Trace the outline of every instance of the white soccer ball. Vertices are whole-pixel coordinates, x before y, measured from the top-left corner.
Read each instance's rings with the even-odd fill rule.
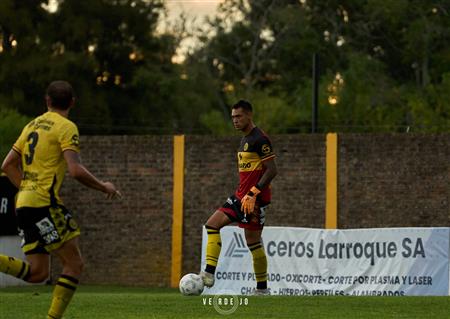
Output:
[[[184,295],[199,295],[203,292],[204,286],[203,281],[199,274],[189,273],[182,277],[179,283],[179,288],[180,292]]]

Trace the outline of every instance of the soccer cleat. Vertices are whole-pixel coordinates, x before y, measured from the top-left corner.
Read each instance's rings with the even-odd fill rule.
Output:
[[[253,294],[255,296],[266,296],[270,295],[270,293],[269,289],[256,289]]]
[[[214,279],[214,274],[209,273],[204,271],[203,270],[200,274],[201,277],[203,281],[204,285],[204,286],[208,287],[212,287],[214,285],[215,277]]]

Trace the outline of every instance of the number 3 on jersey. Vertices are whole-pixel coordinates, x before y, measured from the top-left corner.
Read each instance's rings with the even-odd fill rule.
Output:
[[[37,132],[32,132],[28,135],[27,140],[29,142],[28,146],[29,150],[29,154],[25,154],[25,161],[27,165],[31,165],[33,161],[35,150],[35,148],[37,144],[39,136]]]

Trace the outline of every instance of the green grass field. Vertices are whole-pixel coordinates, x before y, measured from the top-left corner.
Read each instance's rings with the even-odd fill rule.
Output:
[[[70,306],[65,315],[65,319],[88,319],[188,318],[288,318],[388,318],[450,318],[450,297],[282,297],[278,296],[250,297],[238,296],[239,302],[248,303],[237,307],[236,311],[230,315],[219,314],[209,302],[211,296],[186,297],[179,294],[177,290],[169,289],[157,289],[86,286],[80,286]],[[33,286],[0,289],[0,319],[44,319],[51,299],[52,286]],[[222,309],[228,310],[232,307],[222,306]]]

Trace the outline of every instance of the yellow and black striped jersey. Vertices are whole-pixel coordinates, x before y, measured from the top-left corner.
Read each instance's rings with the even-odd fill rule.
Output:
[[[25,126],[20,136],[12,148],[21,155],[22,166],[23,170],[23,178],[17,195],[16,208],[27,207],[41,207],[58,204],[63,204],[58,194],[66,171],[66,163],[63,156],[64,150],[72,150],[79,153],[79,133],[76,125],[66,118],[55,112],[48,112],[35,119]]]

